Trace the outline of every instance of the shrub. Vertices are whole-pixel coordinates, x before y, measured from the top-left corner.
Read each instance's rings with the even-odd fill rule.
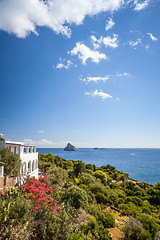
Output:
[[[92,184],[96,182],[96,178],[91,175],[92,174],[86,173],[82,173],[80,176],[79,184],[86,184],[87,185]]]
[[[141,221],[143,225],[144,229],[149,231],[152,237],[154,237],[156,233],[160,228],[158,224],[157,220],[152,217],[148,216],[150,215],[145,214],[141,214],[137,216],[137,219]]]
[[[86,164],[86,169],[90,169],[90,170],[94,171],[94,168],[92,164]]]
[[[101,214],[100,221],[102,221],[103,224],[105,228],[114,228],[115,226],[115,219],[114,218],[110,213],[106,212],[103,211],[102,213],[104,214]]]
[[[109,234],[108,230],[104,228],[103,224],[101,222],[97,222],[93,220],[89,221],[87,225],[82,225],[82,227],[81,227],[83,232],[84,232],[85,235],[88,235],[88,233],[92,234],[93,236],[91,239],[109,240],[111,239],[109,235]]]
[[[125,234],[124,239],[125,240],[129,240],[127,239],[134,240],[152,240],[151,236],[149,232],[144,230],[143,227],[143,225],[137,220],[131,217],[130,216],[129,222],[128,222],[123,230],[124,234]]]
[[[92,193],[96,194],[98,192],[105,193],[105,188],[102,183],[98,182],[94,183],[96,184],[90,184],[89,186]]]
[[[49,169],[47,173],[48,175],[48,180],[51,185],[56,184],[60,185],[58,186],[63,186],[66,182],[66,180],[68,176],[68,174],[66,170],[59,167],[56,167]]]
[[[75,164],[74,167],[74,172],[76,177],[78,178],[80,173],[87,171],[86,170],[84,162],[80,161],[77,161],[79,162]]]
[[[94,172],[93,175],[94,176],[97,178],[99,178],[103,184],[107,185],[107,177],[106,173],[102,172],[104,171],[98,170]]]
[[[99,192],[97,192],[95,196],[95,197],[97,201],[97,203],[104,203],[104,204],[108,202],[109,202],[108,196],[107,198],[103,193]]]
[[[83,208],[84,207],[88,204],[88,197],[86,191],[84,189],[80,188],[77,186],[74,185],[72,186],[68,189],[67,194],[66,192],[67,197],[71,203],[73,207],[74,206],[77,209],[81,207]]]

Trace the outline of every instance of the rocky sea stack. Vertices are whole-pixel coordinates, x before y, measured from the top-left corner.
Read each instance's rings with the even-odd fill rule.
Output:
[[[65,146],[64,151],[78,151],[78,149],[74,146],[69,143],[68,143],[66,147]]]

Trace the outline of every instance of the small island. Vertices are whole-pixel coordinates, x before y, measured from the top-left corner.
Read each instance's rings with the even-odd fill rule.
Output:
[[[72,144],[68,143],[66,147],[65,146],[64,151],[78,151],[78,149],[74,146]]]

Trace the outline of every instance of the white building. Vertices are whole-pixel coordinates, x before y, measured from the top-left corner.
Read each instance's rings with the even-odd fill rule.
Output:
[[[20,142],[4,141],[0,141],[0,149],[8,147],[13,153],[18,154],[21,160],[21,165],[20,176],[22,181],[26,176],[34,177],[38,179],[38,152],[36,152],[36,147],[31,145],[25,145],[25,144]],[[5,166],[4,167],[5,169]]]

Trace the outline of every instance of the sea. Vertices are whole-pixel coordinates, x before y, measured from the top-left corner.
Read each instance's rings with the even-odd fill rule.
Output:
[[[91,148],[79,148],[78,151],[66,151],[62,148],[37,148],[38,153],[47,153],[51,152],[55,156],[57,155],[68,160],[82,160],[85,164],[89,163],[94,164],[98,167],[103,166],[109,164],[113,166],[118,170],[122,171],[125,173],[129,174],[129,177],[140,181],[141,182],[145,181],[146,182],[153,185],[160,181],[160,149],[143,148],[107,148],[102,150],[98,150]]]

